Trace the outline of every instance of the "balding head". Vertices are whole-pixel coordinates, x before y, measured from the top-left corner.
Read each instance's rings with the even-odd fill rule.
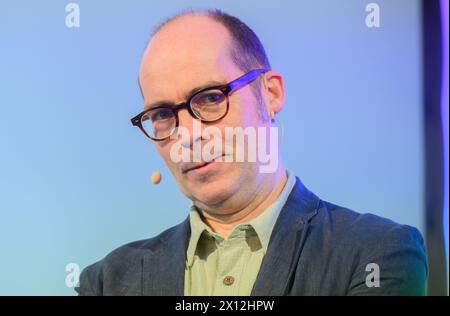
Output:
[[[188,16],[201,15],[209,18],[222,25],[228,32],[231,40],[229,50],[230,48],[230,56],[236,64],[242,71],[247,72],[256,68],[261,68],[270,69],[271,67],[264,48],[258,37],[252,29],[238,18],[230,15],[219,10],[207,10],[205,11],[186,11],[176,15],[168,19],[156,27],[152,35],[154,35],[170,23],[180,18]]]
[[[145,86],[145,82],[151,81],[153,83],[149,87],[150,92],[153,92],[154,84],[159,84],[167,86],[170,82],[172,88],[176,86],[174,81],[190,80],[187,84],[191,86],[196,83],[191,81],[198,77],[200,81],[206,79],[213,80],[217,80],[214,69],[221,64],[229,64],[226,68],[230,69],[232,60],[230,59],[228,46],[229,48],[231,41],[230,35],[224,27],[207,16],[198,14],[189,14],[180,16],[165,23],[154,35],[150,41],[147,48],[142,61],[140,76],[141,86]],[[163,80],[167,76],[168,81]],[[198,82],[199,85],[205,82]],[[144,88],[144,98],[146,93]]]

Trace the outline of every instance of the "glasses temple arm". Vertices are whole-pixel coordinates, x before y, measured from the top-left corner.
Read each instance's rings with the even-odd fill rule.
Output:
[[[230,90],[230,92],[232,92],[239,89],[254,80],[262,73],[269,71],[268,69],[256,69],[252,71],[235,80],[229,84]]]

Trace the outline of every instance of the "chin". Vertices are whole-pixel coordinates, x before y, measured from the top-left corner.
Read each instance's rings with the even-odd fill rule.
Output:
[[[234,195],[239,188],[236,189],[235,186],[236,181],[232,180],[232,175],[225,175],[220,178],[213,181],[210,181],[196,185],[190,186],[189,190],[193,200],[209,206],[218,206],[222,204],[227,200]]]

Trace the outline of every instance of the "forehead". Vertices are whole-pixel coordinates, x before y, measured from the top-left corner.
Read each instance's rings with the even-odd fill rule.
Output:
[[[184,16],[165,25],[151,40],[143,57],[139,76],[142,89],[145,98],[174,97],[173,93],[183,94],[185,89],[190,89],[195,86],[204,84],[210,81],[224,82],[230,78],[237,72],[237,68],[229,57],[229,49],[231,41],[230,36],[226,28],[219,23],[205,16]]]

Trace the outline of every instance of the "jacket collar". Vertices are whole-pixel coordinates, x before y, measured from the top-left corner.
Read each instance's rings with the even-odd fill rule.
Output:
[[[286,295],[289,293],[290,287],[304,243],[306,239],[309,222],[317,213],[319,208],[320,200],[317,196],[306,188],[298,177],[296,184],[280,214],[279,218],[275,225],[269,244],[268,251],[264,258],[257,278],[254,285],[251,295],[258,296],[272,296]]]

